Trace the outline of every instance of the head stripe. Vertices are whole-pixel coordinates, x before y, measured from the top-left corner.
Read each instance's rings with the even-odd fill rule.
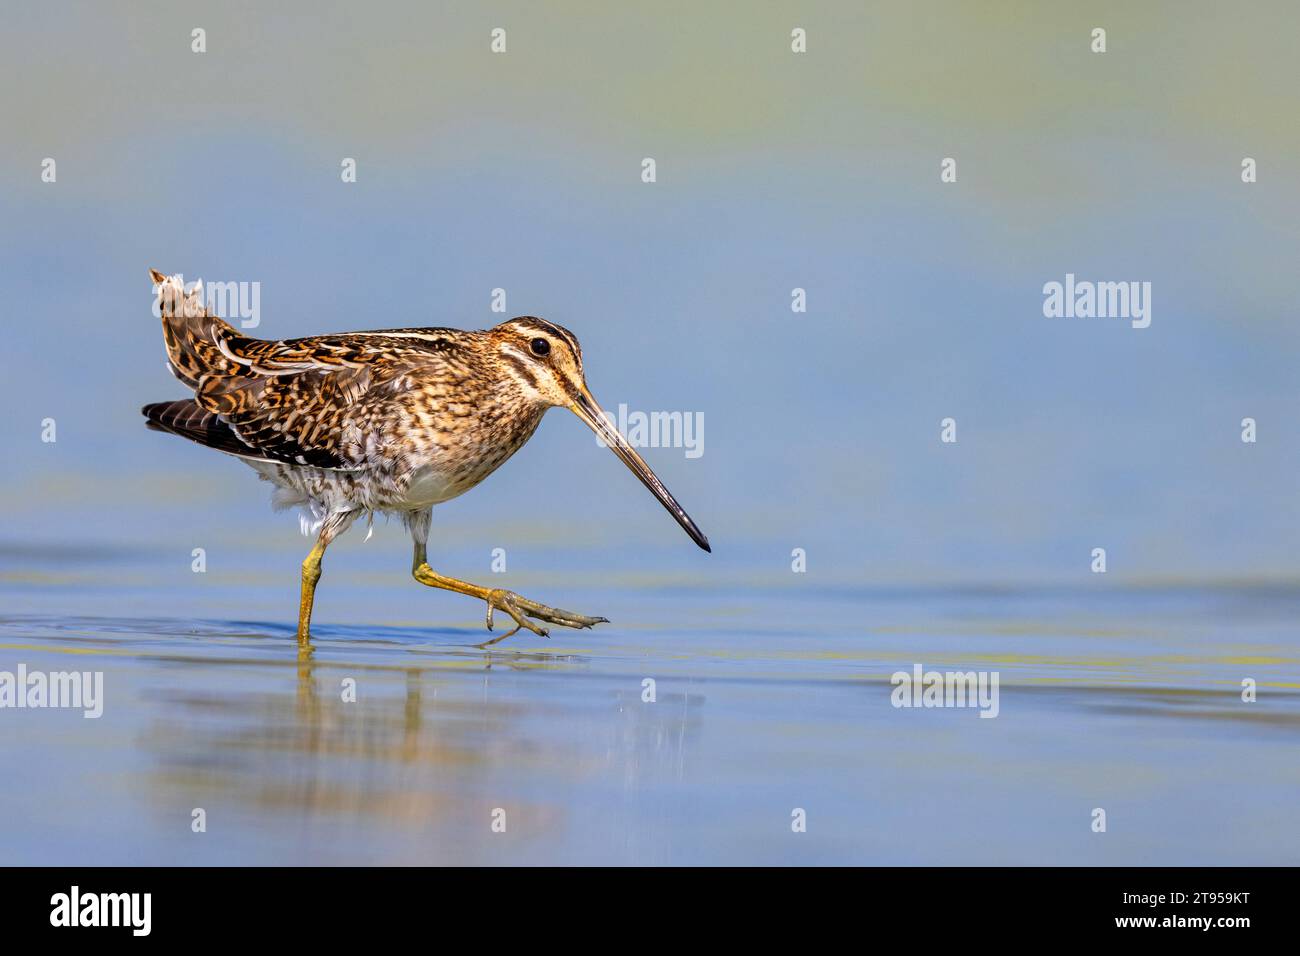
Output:
[[[577,359],[581,361],[581,348],[575,336],[567,330],[548,321],[534,316],[522,316],[510,321],[519,329],[544,333],[564,341]]]

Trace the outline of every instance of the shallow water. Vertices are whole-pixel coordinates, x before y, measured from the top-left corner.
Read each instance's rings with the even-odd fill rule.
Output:
[[[1299,858],[1297,733],[1300,729],[1299,591],[1285,587],[1032,589],[815,587],[793,574],[758,587],[581,572],[538,579],[512,575],[507,587],[614,620],[593,633],[554,629],[549,640],[522,633],[486,651],[476,602],[420,588],[394,573],[326,572],[311,656],[294,647],[292,573],[250,572],[166,577],[154,564],[109,552],[89,572],[59,572],[64,556],[29,552],[5,562],[0,670],[102,670],[105,713],[97,720],[66,709],[2,711],[4,863],[714,864],[719,863],[1032,864],[1294,864]],[[941,669],[999,673],[999,716],[982,720],[975,709],[902,709],[891,706],[890,674],[916,664]],[[241,619],[181,615],[179,609],[228,605],[237,596]],[[1258,681],[1258,701],[1240,700],[1244,677]],[[206,811],[206,833],[191,832],[193,809]],[[1096,807],[1107,811],[1106,833],[1090,829]],[[806,812],[806,832],[791,831],[795,808]],[[356,702],[343,701],[344,680],[356,680]],[[655,679],[655,701],[643,701],[644,679]]]

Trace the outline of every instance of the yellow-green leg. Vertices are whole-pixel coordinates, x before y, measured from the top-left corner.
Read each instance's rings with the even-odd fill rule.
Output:
[[[310,636],[309,629],[314,600],[315,589],[321,575],[321,561],[328,542],[319,538],[302,564],[300,603],[297,636],[298,644],[307,644]]]
[[[609,623],[606,618],[588,616],[544,605],[524,598],[508,590],[488,588],[439,574],[428,566],[425,543],[417,537],[414,543],[412,573],[415,580],[426,585],[471,596],[486,601],[486,626],[490,632],[493,628],[493,613],[496,608],[510,615],[516,626],[511,630],[479,646],[488,646],[513,635],[522,627],[542,636],[548,636],[547,629],[531,623],[529,617],[555,624],[577,628],[590,628],[599,623]]]
[[[303,561],[301,583],[299,616],[297,632],[297,640],[300,645],[308,644],[310,637],[309,628],[312,612],[316,587],[321,575],[321,565],[324,552],[332,540],[349,527],[358,512],[344,512],[330,515],[321,526],[316,543]]]

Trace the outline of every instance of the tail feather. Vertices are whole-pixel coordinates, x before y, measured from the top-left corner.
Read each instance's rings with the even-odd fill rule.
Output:
[[[166,276],[150,268],[150,275],[157,288],[159,309],[170,367],[175,375],[190,388],[197,388],[205,374],[242,375],[243,369],[223,354],[222,342],[238,334],[229,324],[206,309],[201,281],[186,293],[182,275]]]

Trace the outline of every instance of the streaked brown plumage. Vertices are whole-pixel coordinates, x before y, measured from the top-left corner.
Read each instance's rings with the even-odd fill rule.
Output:
[[[494,608],[507,612],[519,627],[546,634],[528,618],[577,628],[606,621],[534,603],[505,590],[486,588],[436,574],[424,559],[432,506],[468,491],[503,463],[533,435],[548,407],[568,406],[613,448],[700,546],[709,551],[708,541],[640,458],[613,429],[585,385],[580,344],[569,331],[537,317],[517,317],[484,332],[439,328],[404,328],[273,341],[248,338],[205,309],[200,288],[186,294],[179,276],[169,278],[151,270],[157,290],[170,369],[194,392],[193,398],[147,405],[143,410],[150,426],[242,458],[276,487],[277,504],[302,506],[310,517],[303,522],[318,532],[317,543],[304,563],[298,637],[305,644],[321,556],[331,540],[362,516],[379,512],[399,515],[411,530],[415,546],[414,575],[420,582],[485,599],[490,630]]]

